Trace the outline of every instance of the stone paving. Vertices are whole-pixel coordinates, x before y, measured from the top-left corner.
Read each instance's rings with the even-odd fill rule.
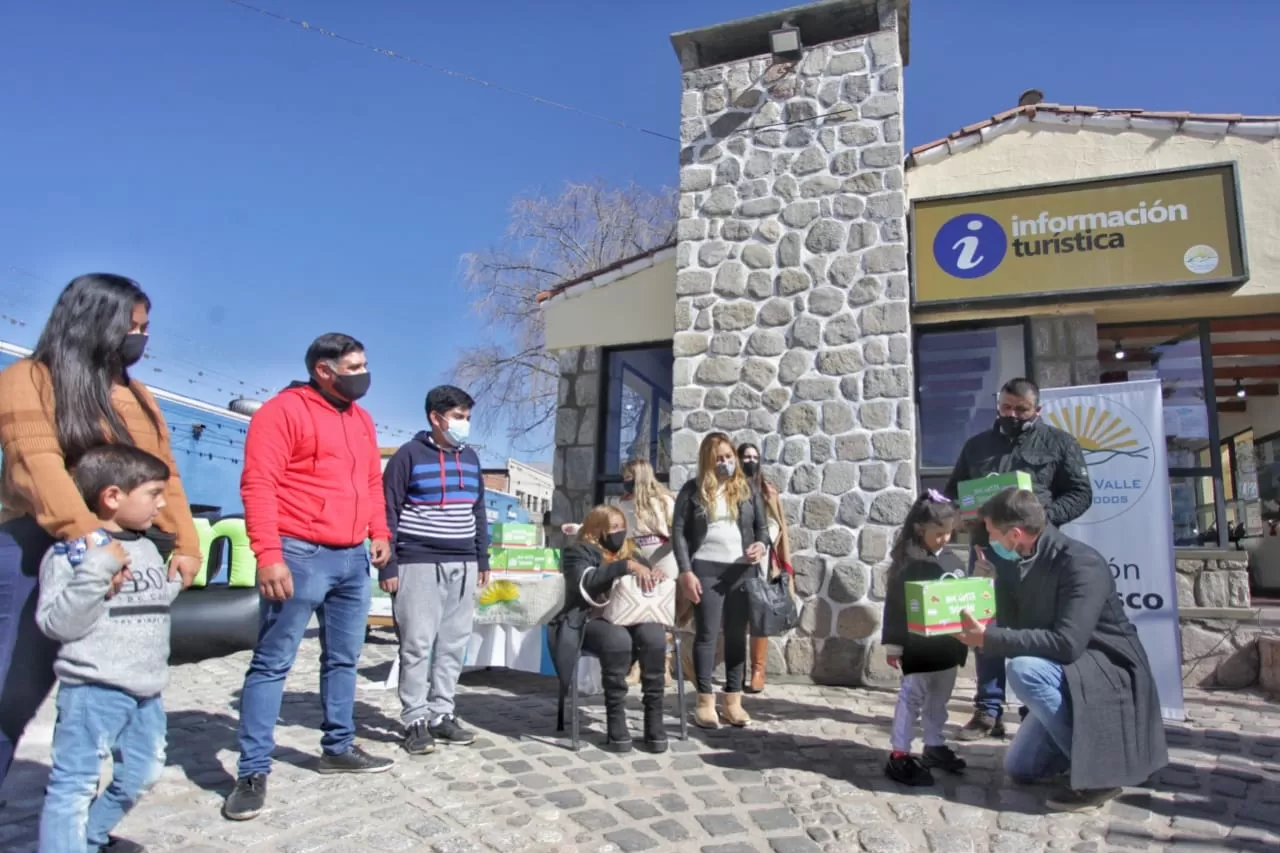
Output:
[[[1280,706],[1254,693],[1190,692],[1190,722],[1169,727],[1173,763],[1148,787],[1135,789],[1093,816],[1051,814],[1040,806],[1047,789],[1016,787],[998,770],[1003,747],[995,742],[960,746],[971,767],[963,777],[941,778],[934,789],[904,789],[881,775],[894,696],[891,692],[773,684],[763,697],[748,697],[755,724],[745,731],[696,731],[663,755],[614,756],[595,748],[603,730],[598,698],[582,709],[584,748],[575,756],[554,730],[554,682],[508,671],[465,675],[459,713],[482,736],[476,745],[411,759],[398,752],[395,693],[362,690],[356,716],[369,750],[401,757],[390,773],[361,777],[319,776],[312,769],[318,747],[317,642],[308,638],[289,682],[266,814],[243,825],[224,821],[217,811],[234,773],[235,702],[248,655],[177,668],[168,695],[171,757],[161,781],[120,827],[120,833],[159,851],[198,853],[429,851],[433,853],[632,853],[636,851],[689,851],[693,853],[908,853],[1035,853],[1046,850],[1276,851],[1280,844]],[[0,813],[0,851],[33,851],[52,724],[50,702],[26,739],[2,796],[9,802]],[[376,634],[361,667],[362,685],[385,679],[396,647]],[[954,724],[967,719],[969,685],[961,681],[951,706]],[[633,702],[633,727],[639,728],[638,702]]]

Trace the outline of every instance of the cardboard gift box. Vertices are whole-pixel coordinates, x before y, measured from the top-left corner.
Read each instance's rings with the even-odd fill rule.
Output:
[[[915,581],[905,583],[908,631],[923,636],[934,636],[960,633],[961,628],[961,612],[968,609],[978,621],[985,625],[994,619],[996,608],[993,581],[988,578],[969,577],[956,579],[948,578],[935,581]]]
[[[1029,491],[1033,489],[1031,478],[1027,472],[1008,472],[960,482],[957,488],[962,520],[971,520],[976,518],[981,507],[994,496],[1005,489],[1012,488]]]
[[[494,523],[491,528],[491,545],[497,548],[524,547],[535,547],[539,544],[538,539],[538,526],[534,524],[518,523]]]
[[[499,547],[490,549],[490,571],[527,571],[558,572],[560,567],[560,553],[558,549],[536,548],[508,548]]]

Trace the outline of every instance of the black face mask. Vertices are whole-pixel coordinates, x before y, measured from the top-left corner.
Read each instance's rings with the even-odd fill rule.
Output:
[[[759,470],[759,462],[754,460],[742,462],[742,469],[744,474],[748,477],[755,477]]]
[[[621,482],[624,494],[633,494],[634,492],[635,480],[627,479]]]
[[[608,552],[616,554],[622,549],[627,539],[627,535],[626,531],[618,531],[609,533],[602,539],[601,544]]]
[[[1032,428],[1037,421],[1036,417],[1024,421],[1014,416],[999,416],[996,421],[996,427],[1001,434],[1009,438],[1014,438]]]
[[[356,374],[336,374],[334,380],[334,389],[336,393],[346,400],[354,402],[366,395],[370,387],[371,381],[371,375],[368,371]]]
[[[131,367],[140,361],[143,357],[148,340],[149,335],[138,333],[130,333],[125,336],[118,350],[122,363],[125,368]]]

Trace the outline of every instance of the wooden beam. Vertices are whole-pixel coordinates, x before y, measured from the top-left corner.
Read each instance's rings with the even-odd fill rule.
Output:
[[[1280,365],[1255,365],[1253,366],[1225,367],[1215,367],[1214,372],[1215,379],[1222,380],[1231,380],[1268,379],[1273,380],[1280,379]]]
[[[1280,384],[1274,383],[1257,383],[1253,384],[1245,383],[1244,387],[1248,396],[1280,396]],[[1234,397],[1236,389],[1233,383],[1232,385],[1215,385],[1215,394],[1219,397]]]
[[[1247,411],[1247,400],[1230,400],[1232,401],[1219,402],[1217,406],[1219,413],[1227,412],[1228,413],[1243,413]]]
[[[1213,357],[1236,357],[1280,355],[1280,341],[1241,341],[1212,343],[1211,352]]]
[[[1097,335],[1100,340],[1111,341],[1118,339],[1122,342],[1128,338],[1139,339],[1154,338],[1164,341],[1184,340],[1194,338],[1199,332],[1194,325],[1174,322],[1169,324],[1125,326],[1112,327],[1104,326],[1098,328]]]
[[[1223,333],[1242,332],[1259,332],[1280,331],[1280,316],[1270,316],[1266,317],[1248,317],[1212,320],[1210,324],[1211,332]]]

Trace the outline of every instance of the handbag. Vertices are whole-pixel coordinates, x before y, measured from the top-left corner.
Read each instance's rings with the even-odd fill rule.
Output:
[[[603,602],[592,599],[585,589],[585,581],[590,572],[595,571],[594,567],[584,572],[580,581],[579,590],[584,600],[600,609],[599,618],[617,626],[628,627],[652,622],[669,628],[675,625],[675,582],[665,578],[650,591],[645,592],[633,575],[627,574],[615,581],[607,599]]]
[[[749,606],[750,635],[760,637],[780,636],[796,627],[800,619],[799,610],[790,592],[790,577],[783,571],[775,578],[768,577],[769,571],[752,573],[745,582]]]

